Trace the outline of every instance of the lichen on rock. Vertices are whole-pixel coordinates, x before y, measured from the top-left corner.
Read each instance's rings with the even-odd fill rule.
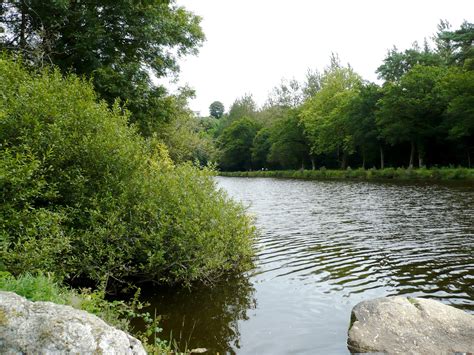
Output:
[[[373,352],[392,354],[427,354],[472,353],[474,349],[474,316],[455,308],[433,300],[418,298],[408,298],[400,296],[380,298],[359,303],[353,308],[351,316],[351,323],[348,333],[348,347],[351,352],[358,353]]]
[[[49,354],[68,353],[91,354],[120,354],[141,355],[146,353],[140,341],[126,333],[107,324],[102,320],[94,315],[68,306],[55,304],[50,302],[32,302],[14,293],[0,291],[0,354]]]

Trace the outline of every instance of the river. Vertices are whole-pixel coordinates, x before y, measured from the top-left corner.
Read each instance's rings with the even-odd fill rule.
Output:
[[[230,178],[218,177],[217,184],[233,198],[248,206],[248,212],[253,215],[260,233],[257,243],[256,268],[246,275],[233,277],[211,288],[203,287],[191,289],[160,289],[148,300],[162,317],[163,337],[172,336],[181,348],[206,347],[211,353],[266,354],[348,354],[346,342],[351,309],[358,302],[372,298],[399,294],[436,299],[474,314],[474,187],[470,184],[445,184],[398,182],[319,181],[285,180],[266,178]]]

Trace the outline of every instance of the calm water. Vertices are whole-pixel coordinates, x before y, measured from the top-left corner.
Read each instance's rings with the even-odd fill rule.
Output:
[[[218,184],[234,198],[249,206],[249,212],[255,216],[260,235],[255,269],[247,275],[233,278],[214,287],[189,290],[159,290],[151,300],[158,313],[163,315],[163,336],[171,334],[183,348],[206,347],[211,352],[249,354],[348,354],[346,339],[351,309],[357,302],[376,297],[401,294],[436,299],[474,313],[474,186],[337,181],[331,182],[266,179],[218,178]]]

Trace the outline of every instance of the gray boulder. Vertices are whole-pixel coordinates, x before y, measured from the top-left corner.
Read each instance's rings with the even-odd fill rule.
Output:
[[[380,298],[359,303],[352,309],[351,324],[348,334],[348,347],[351,352],[360,353],[375,352],[393,354],[449,354],[474,352],[474,316],[453,307],[445,305],[437,301],[426,299],[397,296],[393,297]]]
[[[96,316],[81,310],[77,310],[69,306],[60,305],[49,302],[32,302],[14,293],[0,291],[0,354],[146,354],[140,341],[122,331],[110,326]]]

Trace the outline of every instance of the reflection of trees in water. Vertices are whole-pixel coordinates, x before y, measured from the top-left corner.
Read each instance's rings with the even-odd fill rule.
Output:
[[[234,349],[240,347],[240,332],[238,326],[238,321],[248,319],[247,310],[256,308],[255,290],[246,276],[233,276],[224,281],[212,286],[196,286],[191,289],[162,289],[156,290],[156,295],[144,299],[152,305],[152,312],[156,308],[157,314],[162,315],[161,327],[163,328],[162,337],[167,338],[171,335],[181,349],[191,349],[197,347],[204,347],[209,349],[211,353],[234,353]]]

